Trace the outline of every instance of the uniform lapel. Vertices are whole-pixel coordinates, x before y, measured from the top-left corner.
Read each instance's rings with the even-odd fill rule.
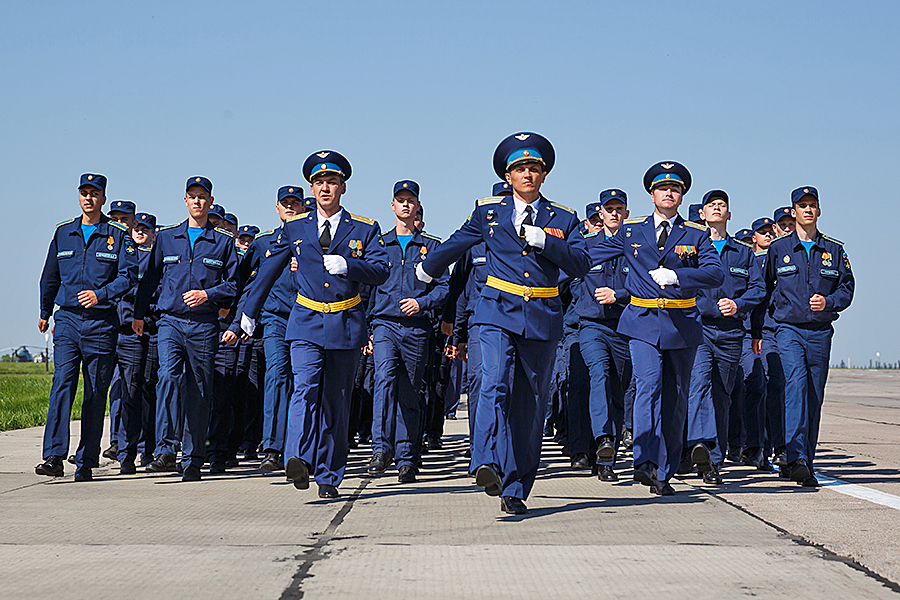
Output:
[[[658,250],[657,241],[655,230],[655,219],[652,214],[645,219],[644,223],[641,227],[648,247],[658,255],[660,254]]]
[[[685,230],[684,219],[680,215],[675,218],[672,229],[667,239],[662,255],[663,256],[674,248],[685,234]]]
[[[330,246],[329,253],[334,253],[333,251],[341,246],[344,242],[352,233],[355,227],[349,212],[343,209],[342,211],[339,225],[336,230],[335,235]]]
[[[512,197],[508,197],[498,204],[496,210],[497,214],[496,219],[500,224],[492,228],[499,228],[511,238],[517,241],[518,244],[524,246],[524,241],[519,237],[518,232],[514,230],[513,218],[515,211],[514,200]]]
[[[307,217],[301,217],[302,221],[301,222],[303,234],[303,239],[307,240],[310,245],[312,245],[319,254],[323,254],[319,241],[317,213],[313,210]],[[290,240],[292,243],[297,240]]]
[[[534,225],[543,229],[548,226],[549,223],[555,215],[555,209],[551,205],[549,201],[542,197],[541,196],[540,206],[535,219]]]

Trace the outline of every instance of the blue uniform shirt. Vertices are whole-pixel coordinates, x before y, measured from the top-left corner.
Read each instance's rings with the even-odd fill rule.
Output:
[[[837,320],[839,312],[849,307],[853,297],[855,283],[849,260],[840,241],[819,233],[809,252],[809,259],[803,244],[795,232],[775,239],[769,246],[765,263],[765,277],[767,292],[770,296],[774,321],[778,323],[798,324],[827,323]],[[825,297],[825,310],[816,313],[811,310],[809,300],[815,293]]]
[[[152,253],[152,248],[137,246],[138,268],[138,282],[118,301],[117,306],[118,313],[121,326],[126,329],[126,333],[131,333],[131,323],[133,319],[134,305],[140,281],[143,277],[149,264],[149,260]],[[159,293],[159,287],[152,297],[150,305],[144,316],[144,331],[151,334],[156,333],[155,318],[156,305]]]
[[[624,257],[618,257],[593,266],[585,276],[576,296],[575,309],[580,318],[596,320],[618,320],[631,297],[625,286],[625,281],[629,270]],[[612,304],[600,304],[594,296],[594,289],[603,287],[612,288],[615,292],[616,302]],[[601,232],[583,235],[584,248],[587,249],[606,240],[605,234]]]
[[[723,242],[719,255],[725,274],[724,283],[720,287],[697,290],[697,306],[704,322],[728,328],[744,325],[744,316],[748,314],[765,299],[765,287],[759,260],[755,257],[751,246],[728,236]],[[718,307],[718,300],[728,297],[737,304],[737,314],[730,317],[724,317]]]
[[[82,309],[77,297],[81,291],[95,291],[99,303],[88,310],[88,314],[100,314],[115,308],[115,301],[129,290],[137,282],[138,269],[135,245],[124,226],[111,221],[104,215],[86,243],[82,231],[80,216],[59,224],[51,241],[40,282],[40,318],[47,320],[52,315],[54,304],[58,304],[61,308]]]
[[[244,302],[251,287],[250,283],[258,274],[261,267],[270,257],[273,249],[282,233],[282,227],[263,232],[257,235],[247,250],[241,264],[241,279],[244,283],[244,292],[242,302]],[[263,304],[262,311],[287,318],[295,302],[298,289],[297,281],[294,274],[289,268],[285,268],[278,276]],[[230,329],[237,334],[239,328],[239,319],[235,319],[234,323]],[[242,312],[242,307],[238,307],[237,315]],[[309,214],[305,212],[302,216]]]
[[[201,322],[217,322],[219,308],[230,308],[238,290],[238,258],[232,234],[207,223],[191,248],[188,232],[188,220],[180,224],[159,228],[147,269],[139,284],[134,319],[142,320],[157,287],[161,287],[157,306],[160,314]],[[184,301],[183,294],[191,290],[205,290],[209,300],[191,309]]]

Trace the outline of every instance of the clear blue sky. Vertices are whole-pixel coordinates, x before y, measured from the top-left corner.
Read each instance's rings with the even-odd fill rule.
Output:
[[[819,187],[823,209],[820,230],[845,241],[858,283],[854,304],[837,323],[832,359],[851,356],[856,364],[881,353],[882,360],[898,360],[898,320],[890,307],[900,288],[893,271],[895,195],[890,192],[900,166],[897,68],[900,3],[794,2],[465,3],[333,2],[209,2],[135,3],[5,2],[0,34],[3,124],[0,170],[3,175],[6,254],[0,270],[7,292],[0,296],[0,346],[44,343],[38,331],[38,279],[55,223],[79,214],[76,186],[81,172],[98,172],[109,176],[108,199],[128,198],[166,224],[184,220],[183,185],[188,176],[205,175],[213,181],[216,200],[246,223],[275,227],[274,196],[279,186],[302,184],[301,164],[310,153],[325,148],[341,151],[354,166],[343,205],[391,228],[390,198],[393,182],[406,177],[420,182],[428,230],[445,238],[466,218],[476,198],[488,195],[495,180],[490,158],[498,141],[517,130],[534,130],[548,137],[556,148],[557,164],[543,188],[547,197],[582,211],[601,189],[618,186],[628,192],[632,217],[651,211],[640,178],[653,162],[676,159],[690,168],[695,182],[682,210],[712,188],[727,189],[732,199],[733,231],[789,202],[789,191],[803,184]]]

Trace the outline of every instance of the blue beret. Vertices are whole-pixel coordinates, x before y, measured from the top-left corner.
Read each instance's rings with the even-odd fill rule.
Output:
[[[593,202],[586,205],[585,212],[587,218],[591,217],[592,215],[600,213],[603,203],[599,201],[597,202]]]
[[[722,190],[711,190],[704,195],[702,201],[701,205],[704,206],[710,202],[715,199],[721,199],[725,201],[726,205],[729,205],[729,200],[728,196],[726,192]]]
[[[301,186],[284,186],[278,189],[277,196],[277,203],[287,197],[293,197],[297,199],[302,201],[304,199],[303,190]]]
[[[80,188],[84,186],[91,186],[101,191],[105,192],[107,184],[107,179],[105,176],[97,174],[86,173],[81,176],[79,187]]]
[[[223,217],[224,220],[232,224],[236,227],[238,227],[238,218],[232,213],[225,213]]]
[[[755,233],[756,232],[763,227],[769,225],[773,225],[773,221],[767,217],[764,217],[757,219],[752,223],[751,227],[751,231]]]
[[[812,196],[818,200],[819,199],[818,192],[816,188],[811,186],[805,186],[795,189],[791,194],[791,198],[792,204],[796,203],[802,198],[807,195]]]
[[[393,195],[395,195],[401,191],[409,191],[413,193],[418,199],[419,195],[419,185],[415,181],[409,180],[402,180],[395,183],[393,189]]]
[[[621,200],[627,207],[627,196],[625,192],[619,189],[611,188],[600,192],[598,197],[600,205],[604,205],[611,200]]]
[[[737,231],[734,236],[737,240],[743,241],[749,238],[752,238],[753,232],[749,229],[745,228]]]
[[[191,186],[198,185],[206,189],[208,193],[212,194],[213,185],[211,181],[207,178],[200,176],[195,176],[188,179],[186,183],[186,192]]]
[[[780,219],[786,216],[793,218],[791,212],[793,208],[789,206],[787,207],[783,207],[776,210],[773,216],[773,220],[776,222]]]
[[[512,195],[512,190],[510,184],[504,181],[493,184],[492,190],[492,196]]]
[[[244,225],[239,228],[239,236],[248,235],[255,237],[259,233],[260,229],[256,226],[252,225]]]
[[[493,165],[496,173],[501,179],[505,178],[505,174],[513,165],[524,162],[538,162],[542,164],[545,172],[550,172],[555,162],[555,152],[550,142],[541,135],[530,132],[522,132],[508,136],[498,145],[493,157]]]
[[[211,204],[209,210],[209,214],[214,215],[222,219],[226,218],[225,217],[225,211],[224,207],[218,204]]]
[[[688,209],[688,221],[701,224],[702,220],[699,213],[702,206],[701,204],[691,204]]]
[[[643,181],[645,189],[650,193],[655,186],[671,183],[677,183],[681,185],[683,189],[683,193],[687,193],[691,185],[691,176],[688,170],[682,165],[674,161],[659,162],[649,168],[644,176]]]
[[[147,227],[152,231],[156,231],[156,226],[157,220],[155,216],[151,214],[142,212],[136,214],[135,219],[135,225],[143,225]]]
[[[109,211],[115,211],[124,213],[129,214],[135,214],[136,208],[135,203],[131,201],[127,200],[115,200],[110,204]]]
[[[325,150],[310,155],[303,164],[302,172],[307,181],[311,182],[313,177],[323,174],[330,173],[336,174],[342,177],[344,181],[348,180],[351,175],[351,166],[348,160],[344,156],[334,151]]]

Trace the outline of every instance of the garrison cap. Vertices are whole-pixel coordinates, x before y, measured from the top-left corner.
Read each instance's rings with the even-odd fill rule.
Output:
[[[501,179],[505,178],[505,174],[514,165],[525,162],[537,162],[542,164],[545,172],[550,172],[555,162],[555,152],[550,142],[544,137],[539,134],[528,132],[521,132],[507,137],[498,145],[493,157],[493,165],[496,173]]]
[[[813,197],[817,200],[819,199],[818,192],[816,188],[811,186],[804,186],[794,190],[791,194],[791,198],[792,204],[799,202],[803,197],[808,195]]]
[[[156,229],[157,220],[155,216],[148,213],[143,212],[135,214],[135,225],[143,225],[147,227],[152,231],[155,231]]]
[[[612,200],[619,200],[627,206],[627,196],[625,192],[619,189],[611,188],[600,192],[598,196],[598,201],[601,206]]]
[[[492,196],[512,195],[512,190],[510,185],[508,182],[502,181],[494,184],[492,188]]]
[[[223,218],[226,222],[230,223],[236,227],[237,229],[238,225],[238,220],[237,216],[232,213],[225,213],[223,217]]]
[[[401,191],[408,191],[414,194],[418,199],[419,195],[419,185],[415,181],[409,180],[402,180],[395,183],[393,189],[393,194],[395,197],[397,193]]]
[[[744,229],[739,230],[734,234],[734,238],[740,241],[744,241],[748,239],[752,238],[753,232],[751,229],[744,228]]]
[[[650,193],[656,186],[672,183],[676,183],[682,185],[683,193],[687,193],[691,185],[691,176],[687,168],[675,161],[668,161],[657,163],[649,168],[644,176],[643,181],[645,189]]]
[[[240,237],[241,236],[247,235],[255,237],[260,231],[259,227],[252,225],[244,225],[239,228],[238,232]]]
[[[791,212],[793,208],[789,206],[787,207],[783,207],[776,210],[773,216],[773,221],[777,222],[784,217],[789,217],[793,218]]]
[[[81,176],[80,181],[79,188],[86,186],[91,186],[105,193],[107,182],[107,178],[103,175],[88,173],[86,173]]]
[[[341,176],[344,181],[348,180],[351,175],[351,166],[348,160],[344,156],[334,151],[328,150],[324,150],[310,155],[303,164],[302,172],[307,181],[311,182],[314,177],[324,174],[331,173]]]
[[[688,221],[700,224],[702,220],[700,216],[700,210],[703,205],[701,204],[690,204],[688,210]]]
[[[224,207],[218,204],[211,204],[209,208],[209,212],[208,214],[216,216],[224,220],[225,218],[225,211]]]
[[[702,201],[701,205],[704,206],[709,203],[716,199],[721,199],[725,201],[726,205],[729,205],[729,200],[728,196],[726,192],[722,190],[711,190],[704,195]]]
[[[752,224],[750,229],[754,233],[758,231],[763,227],[769,225],[773,225],[773,220],[767,217],[763,217],[755,220]]]
[[[207,178],[200,176],[195,176],[188,179],[186,183],[186,192],[191,186],[198,185],[204,188],[207,192],[211,194],[213,186],[212,182]]]
[[[109,210],[110,212],[115,211],[134,215],[136,210],[135,203],[129,200],[114,200],[110,205]]]
[[[303,190],[301,186],[284,186],[278,189],[277,196],[277,202],[279,202],[285,198],[289,197],[293,197],[299,200],[304,200]]]

